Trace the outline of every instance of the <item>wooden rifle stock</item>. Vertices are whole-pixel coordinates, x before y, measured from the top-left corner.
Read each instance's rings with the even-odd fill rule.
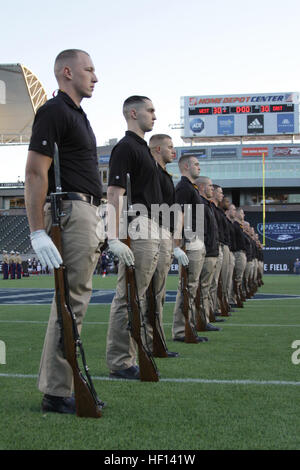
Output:
[[[149,321],[151,325],[153,333],[153,356],[163,358],[168,357],[167,351],[167,347],[163,337],[162,329],[159,316],[157,309],[155,294],[153,277],[147,290],[148,310],[148,315]]]
[[[126,275],[127,297],[127,304],[129,323],[129,329],[132,336],[138,347],[138,353],[140,376],[141,381],[157,382],[159,380],[158,371],[151,352],[143,343],[141,336],[141,329],[144,328],[145,338],[146,342],[147,334],[145,324],[141,320],[141,311],[136,283],[135,270],[135,266],[126,266]]]
[[[136,280],[135,269],[134,265],[128,267],[125,263],[126,286],[128,319],[128,328],[130,331],[132,337],[136,343],[138,348],[138,352],[140,375],[141,381],[146,381],[157,382],[159,379],[159,375],[152,353],[147,344],[147,334],[146,327],[141,309]],[[127,172],[126,179],[127,209],[124,212],[124,217],[126,217],[128,222],[132,219],[133,214],[132,210],[131,187],[130,174]],[[127,234],[127,239],[122,241],[130,248],[130,238]],[[145,339],[144,344],[141,335],[141,329],[143,329]]]
[[[81,340],[78,333],[75,316],[72,312],[69,304],[66,271],[66,267],[62,266],[54,270],[55,282],[55,288],[57,311],[58,319],[60,323],[61,327],[63,353],[65,358],[71,366],[73,374],[76,410],[77,416],[84,417],[101,418],[102,403],[97,396],[90,378],[85,360],[84,353]],[[62,248],[60,228],[58,225],[52,225],[51,236],[53,241],[60,253],[62,253]],[[85,378],[80,370],[77,359],[77,354],[78,350],[80,351],[87,379]]]
[[[185,338],[184,343],[197,343],[197,333],[191,325],[189,317],[189,312],[190,302],[188,288],[188,275],[187,268],[182,265],[181,268],[181,288],[183,299],[183,306],[182,310],[185,318]]]
[[[200,281],[197,290],[195,301],[196,313],[196,330],[199,331],[204,331],[206,327],[206,320],[204,317],[204,312],[202,311],[200,298],[201,294]]]
[[[233,287],[236,299],[236,303],[238,308],[243,308],[243,303],[240,296],[240,291],[236,280],[235,279],[235,274],[233,277]]]
[[[228,313],[227,303],[223,294],[222,284],[221,277],[219,277],[218,283],[217,294],[219,301],[221,312],[221,316],[229,316]]]

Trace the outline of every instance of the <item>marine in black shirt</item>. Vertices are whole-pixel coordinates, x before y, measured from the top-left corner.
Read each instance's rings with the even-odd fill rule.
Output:
[[[208,177],[200,176],[195,182],[199,190],[199,194],[202,202],[204,205],[204,239],[206,251],[206,257],[218,257],[219,251],[219,235],[218,226],[215,215],[214,208],[214,204],[211,200],[212,195],[213,191],[213,186],[211,181]]]
[[[156,118],[155,111],[152,101],[144,96],[133,96],[126,99],[123,105],[123,112],[127,125],[126,135],[115,147],[112,152],[109,168],[108,201],[108,243],[110,251],[120,259],[116,294],[111,304],[110,317],[107,339],[107,362],[111,377],[121,379],[139,379],[141,374],[137,365],[136,345],[127,327],[128,323],[126,271],[125,266],[135,266],[136,285],[141,307],[141,316],[145,319],[147,315],[147,307],[146,294],[158,263],[160,246],[159,227],[151,218],[151,204],[162,204],[162,196],[157,165],[144,138],[146,132],[152,131]],[[131,195],[133,204],[142,204],[146,212],[146,217],[137,217],[132,221],[140,230],[136,230],[141,236],[137,238],[129,237],[130,248],[119,239],[119,215],[121,211],[122,197],[126,191],[126,176],[129,172],[131,179]],[[110,225],[116,227],[115,233],[110,229]],[[148,230],[155,232],[153,237]]]
[[[169,210],[174,205],[175,199],[175,190],[172,177],[166,169],[166,165],[174,160],[176,154],[171,137],[166,134],[155,134],[150,139],[149,144],[151,152],[157,163],[159,181],[161,188],[163,204],[163,211],[159,214],[161,215],[160,224],[160,233],[161,237],[158,263],[152,279],[152,286],[156,301],[156,307],[159,315],[160,329],[165,344],[166,346],[166,338],[163,326],[163,308],[165,297],[167,276],[169,271],[172,260],[174,221],[174,212]],[[178,353],[172,352],[167,350],[166,352],[168,357],[177,357]],[[148,324],[148,330],[152,332],[152,328]]]
[[[173,317],[172,335],[174,340],[182,341],[185,334],[185,326],[184,315],[187,314],[193,331],[196,332],[195,325],[196,320],[195,311],[195,301],[199,283],[199,279],[205,259],[205,253],[206,253],[203,234],[204,230],[204,205],[196,184],[195,184],[200,172],[200,166],[196,155],[182,155],[179,160],[178,164],[182,177],[175,189],[175,202],[181,206],[183,211],[188,208],[183,206],[189,205],[191,209],[191,227],[193,232],[196,236],[193,241],[189,235],[188,237],[185,224],[185,243],[186,255],[188,258],[188,267],[187,274],[188,280],[187,284],[189,293],[189,301],[188,312],[183,313],[184,304],[183,299],[183,292],[181,284],[178,287]],[[177,246],[173,251],[179,262],[179,268],[180,276],[183,269],[181,265],[186,266],[185,261],[181,262],[176,253],[179,249],[179,258],[181,255],[181,249]],[[195,339],[198,343],[206,340],[195,335]],[[175,244],[180,243],[180,240],[175,240]],[[182,282],[181,276],[179,281]],[[200,216],[198,221],[198,213]]]
[[[230,304],[234,304],[235,302],[233,296],[233,288],[232,290],[233,282],[233,276],[235,265],[235,258],[234,253],[236,244],[235,239],[235,230],[233,222],[235,215],[235,206],[231,204],[230,200],[225,196],[222,202],[222,207],[226,215],[227,227],[228,225],[230,243],[229,246],[229,263],[228,272],[227,293],[227,297]]]
[[[211,299],[210,292],[211,287],[214,280],[219,253],[219,232],[214,209],[214,204],[211,200],[213,195],[213,185],[211,179],[201,175],[195,182],[198,186],[201,199],[204,205],[204,238],[206,251],[206,255],[202,269],[200,274],[198,295],[200,296],[201,313],[199,312],[202,321],[199,326],[201,326],[200,330],[213,329],[218,329],[210,324],[210,320],[216,321],[214,314],[214,307]]]
[[[104,239],[104,227],[98,213],[98,207],[102,193],[97,163],[96,146],[95,137],[86,116],[81,107],[82,98],[91,98],[97,79],[93,63],[89,54],[81,50],[72,49],[61,52],[55,59],[54,70],[60,90],[55,98],[51,99],[38,110],[34,121],[26,168],[25,200],[27,213],[31,234],[31,243],[42,265],[57,269],[62,262],[66,267],[66,274],[68,281],[68,297],[79,330],[90,300],[92,286],[92,275],[96,266]],[[55,298],[53,299],[40,367],[38,383],[39,390],[44,393],[42,404],[42,411],[66,413],[75,413],[75,402],[72,392],[73,374],[60,346],[61,327],[58,317]],[[61,231],[62,249],[60,253],[47,233],[51,226],[51,212],[49,204],[45,205],[46,195],[55,189],[53,174],[53,163],[54,143],[58,144],[62,185],[62,190],[67,193],[62,199]]]

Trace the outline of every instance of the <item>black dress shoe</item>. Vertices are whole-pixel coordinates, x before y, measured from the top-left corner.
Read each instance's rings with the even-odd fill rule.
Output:
[[[214,326],[209,323],[208,323],[205,329],[205,331],[218,331],[222,329]]]
[[[200,342],[204,342],[208,341],[208,338],[207,337],[203,337],[197,336],[197,340],[198,344]],[[173,341],[181,342],[185,342],[185,337],[176,337],[178,338],[174,338]]]
[[[225,320],[226,319],[220,318],[215,318],[214,322],[224,322]]]
[[[185,338],[183,337],[177,337],[172,339],[174,340],[172,341],[180,342],[184,342]]]
[[[138,380],[140,379],[139,369],[138,366],[132,366],[128,368],[123,370],[122,370],[111,372],[109,376],[110,378],[119,379]]]
[[[202,337],[198,336],[197,338],[197,342],[207,342],[208,340],[208,338],[206,337]]]
[[[68,397],[59,397],[46,394],[45,394],[42,401],[42,411],[45,412],[53,412],[69,414],[75,414],[76,412],[75,400],[74,396]]]
[[[177,352],[166,351],[167,353],[167,357],[178,357],[179,355],[179,353]]]

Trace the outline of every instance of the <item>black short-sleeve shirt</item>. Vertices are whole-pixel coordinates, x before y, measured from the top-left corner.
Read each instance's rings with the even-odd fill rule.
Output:
[[[245,242],[243,234],[243,230],[242,227],[239,222],[235,221],[234,223],[235,233],[235,240],[236,242],[235,251],[246,251]]]
[[[252,242],[251,238],[245,233],[243,231],[243,234],[245,242],[245,249],[246,253],[247,261],[252,261],[254,257]]]
[[[223,230],[224,237],[223,242],[225,245],[230,246],[231,241],[230,240],[230,231],[228,223],[228,220],[225,213],[223,209],[219,208],[218,208],[220,212],[222,220]]]
[[[229,247],[231,252],[237,251],[236,248],[236,235],[235,228],[233,222],[229,219],[227,217],[228,228],[229,226],[230,238],[230,243]]]
[[[158,164],[158,168],[159,178],[162,194],[163,202],[171,206],[175,203],[175,189],[172,177],[162,166]]]
[[[129,172],[131,180],[131,195],[133,204],[143,204],[147,209],[149,216],[151,213],[151,204],[163,204],[163,199],[159,179],[158,166],[150,151],[146,141],[132,131],[126,131],[126,135],[119,141],[112,151],[109,164],[109,181],[108,186],[117,186],[126,189],[126,176]]]
[[[206,257],[218,257],[219,253],[219,236],[218,227],[213,207],[214,203],[201,196],[204,204],[204,239],[206,251]]]
[[[32,129],[32,134],[30,142],[29,149],[50,157],[52,158],[54,153],[54,143],[57,143],[59,151],[62,190],[68,192],[80,192],[92,195],[99,198],[102,198],[102,190],[98,165],[95,136],[86,115],[81,107],[78,107],[66,93],[59,91],[56,97],[52,98],[39,108],[35,117]],[[49,183],[48,194],[55,190],[54,172],[52,163],[48,173]]]
[[[170,208],[175,202],[175,189],[172,177],[159,163],[158,166],[158,170],[159,178],[162,194],[163,203],[168,205]],[[171,212],[170,215],[169,224],[166,228],[173,233],[174,231],[174,212]],[[165,226],[163,222],[161,223]]]
[[[225,238],[224,227],[225,229],[223,218],[222,210],[213,203],[212,205],[215,215],[218,227],[219,235],[219,239],[220,243],[225,244]],[[226,228],[227,230],[227,225]]]
[[[184,211],[184,205],[190,204],[192,209],[192,229],[195,233],[197,229],[196,221],[197,213],[197,205],[201,204],[202,206],[203,202],[197,187],[185,176],[182,176],[181,179],[176,186],[175,191],[175,202],[181,205]]]

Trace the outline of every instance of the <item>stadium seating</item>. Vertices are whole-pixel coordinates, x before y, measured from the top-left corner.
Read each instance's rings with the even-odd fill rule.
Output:
[[[0,251],[5,250],[9,252],[13,250],[25,254],[32,251],[29,235],[30,233],[27,219],[26,215],[6,215],[0,217]]]

